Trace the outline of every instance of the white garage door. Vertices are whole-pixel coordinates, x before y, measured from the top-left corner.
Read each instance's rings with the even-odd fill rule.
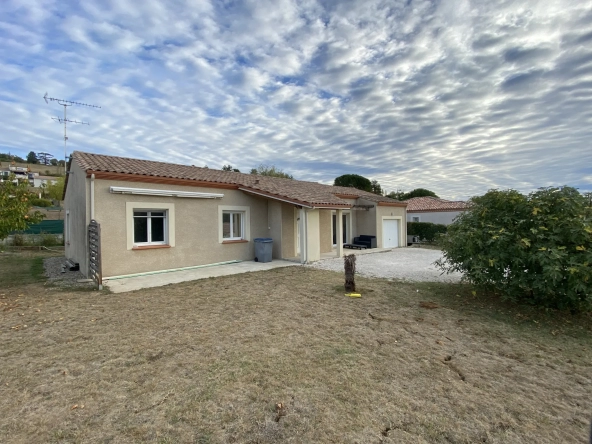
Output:
[[[384,219],[383,222],[383,247],[386,248],[399,247],[399,221],[391,219]]]

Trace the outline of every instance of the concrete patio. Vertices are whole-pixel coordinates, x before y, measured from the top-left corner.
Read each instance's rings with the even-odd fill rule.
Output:
[[[156,287],[213,277],[268,270],[276,268],[291,266],[298,266],[302,264],[284,260],[275,260],[265,263],[251,261],[247,261],[218,265],[207,265],[185,270],[156,272],[126,277],[125,276],[108,278],[103,279],[103,285],[109,289],[112,293],[120,293],[138,290],[145,288]]]

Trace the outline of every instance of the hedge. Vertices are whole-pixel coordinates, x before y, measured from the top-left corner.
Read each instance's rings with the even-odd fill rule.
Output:
[[[417,236],[423,241],[432,242],[436,241],[440,235],[447,232],[447,226],[443,224],[438,224],[426,222],[407,222],[407,235]]]

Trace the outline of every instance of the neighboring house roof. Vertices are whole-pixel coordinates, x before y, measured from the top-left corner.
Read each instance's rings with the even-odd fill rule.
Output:
[[[423,197],[418,197],[409,199],[404,202],[408,202],[407,211],[408,213],[417,212],[434,212],[457,211],[463,211],[469,208],[469,203],[462,201],[453,201],[427,196]]]
[[[406,206],[406,203],[349,187],[340,187],[310,182],[234,172],[184,165],[87,153],[75,151],[71,158],[88,174],[93,174],[99,179],[122,180],[171,184],[182,184],[192,186],[206,186],[239,189],[245,192],[285,201],[300,205],[319,207],[349,208],[353,205],[345,199],[354,199],[361,198],[374,202],[378,205]]]

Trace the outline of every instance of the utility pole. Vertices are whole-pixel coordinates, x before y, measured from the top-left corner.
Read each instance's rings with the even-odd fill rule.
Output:
[[[64,118],[57,117],[53,117],[51,119],[64,124],[64,174],[66,173],[67,157],[67,123],[73,123],[78,124],[89,125],[89,123],[81,121],[67,119],[67,106],[77,105],[90,107],[95,108],[102,108],[99,106],[89,104],[71,101],[67,100],[48,97],[47,91],[43,98],[46,102],[53,101],[64,107]]]

